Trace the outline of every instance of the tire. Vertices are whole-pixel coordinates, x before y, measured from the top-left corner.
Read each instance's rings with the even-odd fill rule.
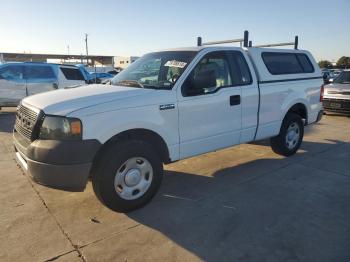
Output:
[[[119,212],[128,212],[140,208],[149,202],[157,192],[160,186],[163,174],[163,166],[160,157],[149,143],[141,141],[131,140],[114,143],[107,148],[102,154],[92,175],[92,181],[93,189],[97,197],[104,205],[113,210]]]
[[[279,135],[270,139],[271,145],[272,150],[276,153],[287,157],[292,155],[296,153],[300,146],[302,142],[304,133],[304,124],[302,119],[299,115],[292,113],[288,113],[283,121],[280,131]]]

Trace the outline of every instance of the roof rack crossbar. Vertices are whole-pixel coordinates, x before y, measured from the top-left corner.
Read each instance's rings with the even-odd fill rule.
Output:
[[[294,42],[286,42],[270,44],[256,45],[252,46],[252,41],[249,41],[249,33],[246,29],[246,31],[244,31],[244,37],[242,38],[226,40],[216,41],[207,42],[203,42],[201,37],[197,37],[197,46],[214,45],[218,44],[235,43],[240,43],[240,44],[242,48],[242,42],[244,47],[269,47],[288,46],[294,46],[294,49],[298,49],[298,36],[295,36]]]
[[[225,40],[217,41],[205,42],[201,44],[203,45],[213,45],[218,44],[233,43],[240,43],[244,41],[244,39],[242,38],[240,39],[235,39]]]
[[[249,35],[248,31],[244,31],[244,37],[242,38],[226,40],[216,41],[206,42],[202,42],[202,38],[201,37],[197,37],[197,46],[212,45],[220,44],[231,43],[243,43],[243,46],[246,47],[248,46],[248,39]]]
[[[294,46],[294,49],[298,49],[298,36],[295,36],[295,38],[294,42],[286,42],[270,44],[256,45],[252,46],[255,47],[269,47],[286,46]]]
[[[287,46],[294,45],[294,42],[286,42],[284,43],[279,43],[269,44],[257,45],[252,46],[254,47],[270,47],[283,46]]]

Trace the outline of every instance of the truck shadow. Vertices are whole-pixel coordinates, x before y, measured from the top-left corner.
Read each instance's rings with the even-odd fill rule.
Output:
[[[15,111],[8,111],[7,109],[5,112],[3,108],[1,111],[0,109],[0,132],[12,133],[14,124],[15,122]]]
[[[200,259],[207,261],[300,261],[324,261],[326,257],[331,258],[335,251],[329,244],[334,242],[338,246],[337,257],[341,259],[350,253],[346,250],[350,243],[350,239],[345,232],[350,229],[350,224],[345,222],[350,220],[350,209],[338,208],[349,204],[350,198],[349,188],[350,184],[350,177],[342,176],[330,177],[332,173],[323,172],[301,164],[301,160],[312,161],[319,158],[308,157],[318,152],[331,151],[341,145],[348,149],[348,143],[334,140],[328,144],[324,143],[306,142],[302,144],[302,152],[290,158],[269,159],[257,159],[217,171],[208,176],[176,171],[166,171],[161,190],[150,204],[143,208],[127,214],[132,219],[165,236],[164,243],[159,243],[159,249],[170,244],[166,241],[174,242],[178,246]],[[326,228],[332,227],[331,232]],[[346,157],[350,158],[349,151]]]

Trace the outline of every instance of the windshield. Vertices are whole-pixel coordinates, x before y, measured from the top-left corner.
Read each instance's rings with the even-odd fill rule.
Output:
[[[165,89],[170,90],[195,56],[198,52],[190,51],[166,51],[162,52],[149,53],[140,58],[130,65],[112,79],[112,85],[118,85],[146,88],[159,89]]]
[[[350,71],[344,71],[340,73],[338,77],[334,79],[333,83],[348,84],[350,84]]]

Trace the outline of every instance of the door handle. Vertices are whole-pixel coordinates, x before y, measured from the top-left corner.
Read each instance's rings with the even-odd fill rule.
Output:
[[[234,96],[230,96],[230,106],[239,105],[241,102],[241,96],[239,95],[232,95]]]

